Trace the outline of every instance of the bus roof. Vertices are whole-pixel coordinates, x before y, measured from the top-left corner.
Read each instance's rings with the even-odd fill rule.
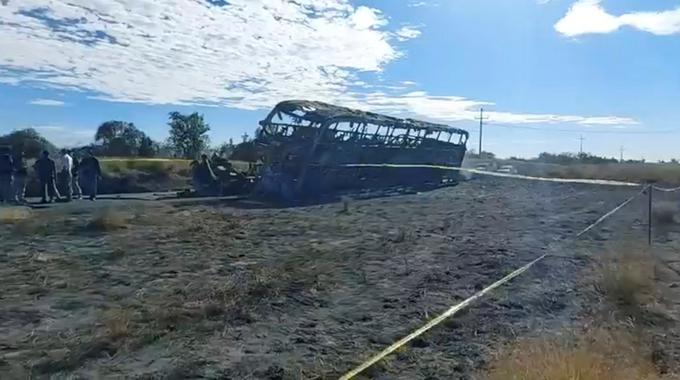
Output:
[[[292,117],[295,117],[309,121],[319,123],[330,121],[335,121],[364,122],[379,125],[386,125],[404,128],[420,130],[425,130],[429,132],[446,132],[459,134],[469,136],[467,131],[442,124],[437,124],[408,118],[404,119],[338,106],[316,101],[298,100],[287,100],[279,103],[268,117],[266,122],[270,122],[272,117],[279,112],[285,113]]]

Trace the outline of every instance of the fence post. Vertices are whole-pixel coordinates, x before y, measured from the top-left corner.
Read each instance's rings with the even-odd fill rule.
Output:
[[[648,245],[651,246],[652,244],[652,222],[653,218],[652,214],[653,194],[653,185],[649,183],[648,188],[648,241]]]

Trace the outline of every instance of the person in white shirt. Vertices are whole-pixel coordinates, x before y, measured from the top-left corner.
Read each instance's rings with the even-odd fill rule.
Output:
[[[69,151],[65,149],[61,151],[62,156],[59,165],[60,175],[62,182],[62,186],[66,196],[66,201],[71,201],[73,198],[73,188],[72,184],[73,180],[73,175],[72,171],[73,167],[73,159],[69,153]]]

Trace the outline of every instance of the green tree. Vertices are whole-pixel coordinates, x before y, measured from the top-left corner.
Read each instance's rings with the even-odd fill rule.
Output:
[[[158,144],[157,156],[162,157],[169,158],[173,158],[177,157],[177,152],[176,152],[174,147],[170,143],[166,141],[167,142],[162,142]]]
[[[553,154],[546,152],[542,152],[535,161],[537,161],[555,164],[559,164],[564,165],[581,163],[594,164],[615,163],[619,161],[614,158],[609,158],[596,156],[589,153],[577,153],[579,154],[569,153]]]
[[[216,154],[220,156],[225,158],[230,157],[235,148],[232,142],[231,141],[228,143],[224,143],[217,148],[216,150]]]
[[[170,136],[168,141],[174,148],[178,152],[185,158],[190,159],[195,159],[206,149],[209,144],[209,140],[207,133],[210,129],[209,125],[205,122],[203,116],[197,113],[193,113],[189,115],[184,115],[178,112],[171,112],[169,115]]]
[[[39,157],[42,151],[46,150],[52,153],[55,153],[57,149],[54,145],[33,129],[25,129],[12,132],[6,135],[0,137],[0,145],[10,146],[15,151],[23,151],[27,158],[35,158]]]
[[[108,121],[101,124],[98,128],[95,135],[95,142],[101,142],[105,145],[109,145],[114,139],[119,137],[128,129],[132,128],[136,129],[133,123],[126,122],[122,121],[117,121]]]
[[[107,121],[99,126],[95,135],[95,142],[101,142],[103,147],[102,154],[113,156],[126,156],[147,155],[152,154],[151,150],[153,143],[147,135],[138,129],[133,123],[121,121]],[[144,150],[143,155],[141,150]]]
[[[138,155],[142,157],[154,157],[158,151],[158,144],[156,143],[150,138],[148,136],[144,136],[141,141],[138,152]]]

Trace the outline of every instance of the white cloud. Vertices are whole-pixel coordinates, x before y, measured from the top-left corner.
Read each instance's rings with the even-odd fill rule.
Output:
[[[190,104],[217,105],[245,109],[265,109],[284,99],[309,98],[372,110],[443,121],[473,120],[478,106],[490,103],[453,96],[433,96],[423,92],[406,93],[408,81],[395,84],[377,85],[369,79],[372,72],[380,83],[385,65],[404,56],[395,46],[399,41],[418,37],[421,33],[413,26],[391,31],[386,17],[378,10],[363,6],[355,7],[347,0],[232,0],[221,2],[214,0],[50,0],[21,0],[0,8],[0,23],[3,27],[0,43],[0,83],[15,85],[27,84],[60,89],[93,92],[95,98],[113,101],[155,104]],[[522,114],[496,112],[499,122],[528,123],[555,122],[609,124],[634,122],[625,118]]]
[[[560,33],[566,36],[572,37],[587,34],[604,34],[616,31],[622,27],[626,26],[657,35],[668,35],[680,33],[680,7],[673,10],[654,12],[637,12],[629,13],[618,16],[609,13],[601,6],[601,0],[579,0],[571,7],[566,15],[555,24],[555,29]]]
[[[64,106],[65,102],[59,100],[49,99],[34,99],[29,102],[29,104],[33,105],[46,106]]]
[[[94,91],[102,98],[122,101],[164,104],[216,103],[234,107],[253,109],[271,105],[273,99],[314,96],[328,98],[345,90],[356,72],[379,72],[385,65],[400,55],[391,44],[391,32],[385,29],[387,21],[376,9],[351,6],[347,0],[303,0],[292,2],[277,0],[231,0],[227,6],[215,6],[205,1],[163,0],[154,2],[135,0],[79,0],[61,1],[25,0],[0,8],[0,20],[3,24],[3,37],[0,41],[0,81],[14,83],[17,79],[56,87]]]
[[[412,8],[425,7],[437,7],[441,4],[437,3],[439,2],[427,1],[411,0],[407,5],[407,6]]]
[[[381,14],[378,10],[370,8],[363,6],[359,6],[350,17],[354,26],[359,30],[375,29],[376,27],[385,26],[388,22],[383,18]]]
[[[58,147],[70,147],[88,144],[92,142],[95,134],[94,130],[72,128],[58,125],[41,125],[39,126],[29,126],[24,128],[33,128],[47,139]]]
[[[417,38],[422,34],[421,31],[412,26],[404,26],[396,31],[395,34],[396,35],[398,40],[401,41],[405,41],[411,39]]]
[[[359,108],[367,108],[373,111],[395,114],[415,115],[433,120],[439,120],[452,122],[463,121],[475,121],[479,114],[479,108],[494,106],[492,102],[482,102],[454,96],[434,96],[421,91],[414,91],[403,95],[387,96],[383,93],[373,93],[360,98],[357,103],[352,105]],[[632,118],[613,116],[586,116],[549,114],[517,113],[493,111],[488,111],[484,114],[491,122],[506,124],[540,124],[544,125],[555,124],[593,125],[617,127],[624,127],[639,124]]]

